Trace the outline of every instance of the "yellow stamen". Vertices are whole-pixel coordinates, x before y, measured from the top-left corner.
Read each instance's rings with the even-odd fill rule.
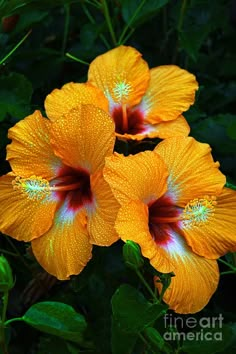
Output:
[[[197,198],[192,200],[186,205],[182,214],[181,215],[181,219],[182,217],[184,227],[187,227],[198,226],[207,222],[208,222],[211,217],[214,216],[215,205],[217,204],[216,199],[216,197],[212,196],[213,197],[205,196],[204,197],[199,199]]]
[[[32,176],[28,178],[22,178],[17,176],[12,182],[13,185],[13,189],[18,190],[27,196],[28,199],[35,200],[39,200],[44,198],[50,195],[50,187],[49,182],[41,177],[36,176]]]
[[[22,178],[17,176],[12,182],[13,186],[13,189],[18,190],[22,193],[26,195],[28,199],[35,200],[40,200],[51,195],[51,192],[56,191],[69,191],[79,189],[81,185],[80,181],[71,184],[58,186],[50,186],[49,181],[46,180],[41,177],[36,176],[32,176],[28,178]]]
[[[130,92],[132,91],[132,87],[131,84],[125,82],[125,80],[119,80],[115,85],[113,89],[113,94],[114,92],[115,99],[117,103],[126,103],[129,97]]]

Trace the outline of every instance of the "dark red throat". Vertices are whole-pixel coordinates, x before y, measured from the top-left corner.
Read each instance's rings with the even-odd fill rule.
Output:
[[[72,190],[56,191],[56,194],[62,203],[66,198],[69,203],[69,208],[74,211],[78,210],[83,206],[92,203],[93,199],[90,183],[90,177],[89,173],[85,170],[81,168],[76,169],[66,166],[60,169],[58,176],[54,184],[55,187],[62,187],[70,185],[78,185],[78,187]]]
[[[126,110],[127,120],[127,124],[125,123],[124,125],[124,113],[121,105],[120,107],[115,107],[112,112],[112,116],[115,123],[115,129],[117,133],[121,134],[125,134],[125,133],[134,135],[144,133],[144,121],[143,114],[139,109],[135,109],[131,110],[129,107],[125,108]]]

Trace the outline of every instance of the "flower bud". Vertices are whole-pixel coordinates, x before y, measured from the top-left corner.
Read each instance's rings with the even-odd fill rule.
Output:
[[[142,267],[144,263],[144,261],[142,257],[139,245],[133,242],[128,240],[124,245],[123,248],[123,257],[127,266],[134,270],[136,270]]]
[[[14,285],[14,283],[11,268],[6,258],[2,255],[0,257],[0,292],[4,292],[10,290]]]

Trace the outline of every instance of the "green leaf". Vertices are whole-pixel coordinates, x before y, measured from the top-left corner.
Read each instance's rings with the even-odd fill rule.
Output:
[[[160,9],[161,8],[169,2],[169,0],[145,0],[144,4],[140,10],[137,14],[137,16],[133,19],[132,24],[134,26],[140,25],[142,23],[156,15],[156,14]],[[122,10],[122,14],[123,18],[126,23],[129,23],[138,6],[139,6],[141,1],[139,0],[122,0],[121,2]]]
[[[97,24],[86,23],[81,29],[80,36],[80,38],[81,44],[85,50],[91,49],[98,35],[98,28]]]
[[[229,127],[235,124],[235,120],[236,116],[231,114],[221,114],[209,117],[198,122],[192,127],[192,135],[198,140],[202,142],[206,142],[209,144],[218,152],[218,151],[223,154],[235,153],[236,145],[235,140],[229,138],[228,133]]]
[[[228,253],[225,255],[226,261],[234,267],[236,267],[236,252],[231,252],[233,253]],[[236,190],[236,186],[234,186],[235,191]]]
[[[227,134],[232,140],[236,140],[236,123],[235,121],[227,127]]]
[[[158,352],[161,351],[167,353],[172,353],[173,351],[173,350],[169,344],[165,342],[165,341],[161,335],[155,328],[149,327],[144,330],[144,334],[150,344],[151,344],[152,348]]]
[[[65,340],[58,338],[54,336],[48,335],[41,335],[38,342],[38,350],[37,354],[48,353],[66,354],[70,354],[69,350],[67,350],[67,344]]]
[[[22,319],[28,324],[33,327],[43,332],[55,335],[62,338],[75,342],[79,343],[83,345],[84,343],[84,336],[87,325],[85,318],[80,314],[75,311],[71,306],[58,302],[42,302],[34,305],[26,312]]]
[[[233,343],[235,344],[236,324],[229,325],[224,324],[220,327],[212,328],[204,328],[199,329],[199,332],[190,332],[191,336],[187,332],[185,341],[184,339],[182,350],[187,353],[192,354],[206,354],[223,353],[227,353],[226,349],[231,348]],[[196,337],[198,333],[199,337]],[[195,338],[195,340],[192,339]]]
[[[226,182],[226,183],[225,187],[235,190],[236,190],[236,185],[233,184],[229,182]]]
[[[33,25],[43,20],[47,17],[48,13],[48,12],[40,10],[34,9],[33,8],[30,12],[30,16],[29,17],[29,13],[24,13],[20,16],[19,21],[18,21],[13,33],[22,33],[27,29],[31,28],[32,26]]]
[[[112,306],[113,318],[122,329],[124,331],[134,333],[138,333],[151,324],[158,318],[165,314],[167,310],[168,306],[160,304],[153,304],[147,301],[144,297],[142,293],[138,291],[134,288],[129,285],[121,285],[114,294],[112,298]]]
[[[196,61],[198,57],[198,53],[201,47],[201,46],[206,38],[208,36],[209,32],[207,28],[199,29],[199,28],[195,30],[190,30],[179,33],[180,45],[180,47],[184,49],[192,59],[192,60]]]
[[[29,115],[31,97],[32,95],[32,85],[25,76],[17,73],[11,73],[11,74],[0,77],[0,88],[1,86],[0,95],[0,121],[4,120],[7,114],[17,118],[17,120],[24,118],[28,113]]]
[[[23,0],[25,1],[19,0],[7,0],[9,1],[4,1],[2,5],[0,5],[0,7],[1,17],[8,16],[15,13],[20,14],[27,12],[29,12],[34,9],[46,9],[53,8],[57,6],[63,6],[63,5],[72,3],[78,1],[76,0]]]
[[[138,337],[138,333],[128,333],[123,330],[121,326],[117,321],[113,319],[112,322],[112,333],[111,342],[112,350],[112,354],[131,354]]]

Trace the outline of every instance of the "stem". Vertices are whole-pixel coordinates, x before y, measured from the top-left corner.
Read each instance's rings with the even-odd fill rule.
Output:
[[[7,347],[6,348],[6,343],[5,342],[1,342],[0,340],[0,348],[3,354],[8,354]]]
[[[229,263],[220,258],[217,260],[226,265],[230,268],[235,272],[236,272],[236,268]]]
[[[7,326],[12,323],[15,322],[24,321],[22,317],[18,317],[16,318],[15,318],[5,321],[5,326]]]
[[[163,8],[162,15],[162,19],[163,31],[165,37],[166,34],[168,29],[167,26],[167,7],[165,6]]]
[[[5,236],[5,237],[7,241],[13,249],[22,262],[25,266],[30,272],[31,274],[32,272],[32,270],[31,269],[23,257],[14,244],[10,239],[9,237]]]
[[[0,249],[0,253],[2,253],[15,257],[20,257],[18,255],[12,252],[2,249]]]
[[[99,9],[100,9],[101,5],[98,1],[94,0],[95,1],[86,0],[85,2]],[[83,4],[82,5],[83,7]]]
[[[137,15],[140,11],[144,5],[146,1],[147,0],[142,0],[142,1],[139,5],[135,11],[133,15],[130,19],[129,21],[124,28],[122,32],[118,41],[119,46],[120,45],[124,43],[125,42],[124,39],[125,36],[127,31],[131,26],[133,22]]]
[[[109,31],[114,45],[116,46],[117,45],[117,41],[115,33],[113,28],[111,19],[108,6],[106,0],[101,0],[102,8],[103,6],[104,15]]]
[[[96,24],[96,22],[89,11],[85,5],[86,4],[81,3],[81,5],[83,9],[84,13],[85,13],[89,20],[92,24]],[[107,49],[110,49],[111,47],[106,39],[103,34],[99,34],[99,36],[103,42]]]
[[[181,11],[180,9],[180,14],[177,27],[178,32],[180,32],[182,28],[184,17],[186,9],[187,4],[187,0],[183,0],[182,2]]]
[[[3,292],[3,305],[1,321],[0,326],[0,341],[2,349],[4,354],[6,354],[8,353],[7,348],[5,334],[5,325],[6,315],[8,303],[8,290]]]
[[[134,28],[131,28],[129,33],[127,35],[122,41],[123,44],[127,42],[127,40],[131,37],[135,30]]]
[[[32,31],[31,29],[17,44],[0,62],[0,65],[2,65],[15,51],[21,44],[25,41]]]
[[[3,304],[2,317],[1,319],[4,324],[6,319],[6,314],[8,302],[8,290],[4,292],[3,295]]]
[[[77,62],[81,63],[85,65],[88,65],[89,67],[89,63],[70,54],[71,53],[67,53],[65,54],[68,58],[72,59]]]
[[[234,270],[230,271],[227,271],[219,273],[222,275],[233,274],[235,274],[236,272],[236,270],[232,271]]]
[[[152,289],[150,288],[149,284],[148,284],[139,270],[136,270],[136,274],[137,274],[139,278],[142,282],[148,291],[149,293],[153,298],[156,303],[159,302],[159,301],[156,296]]]
[[[139,332],[139,336],[140,338],[147,348],[151,350],[151,352],[155,354],[155,353],[151,348],[151,346],[147,341],[144,336],[140,333]]]
[[[70,6],[69,4],[65,4],[64,6],[65,14],[65,21],[63,37],[61,52],[61,53],[63,57],[65,53],[65,50],[68,38],[69,29],[70,19]]]
[[[172,62],[174,63],[176,61],[177,57],[179,42],[179,35],[182,29],[184,18],[185,13],[187,5],[187,1],[189,0],[183,0],[182,3],[180,11],[180,13],[177,26],[178,38],[177,37],[176,47],[173,55]]]

